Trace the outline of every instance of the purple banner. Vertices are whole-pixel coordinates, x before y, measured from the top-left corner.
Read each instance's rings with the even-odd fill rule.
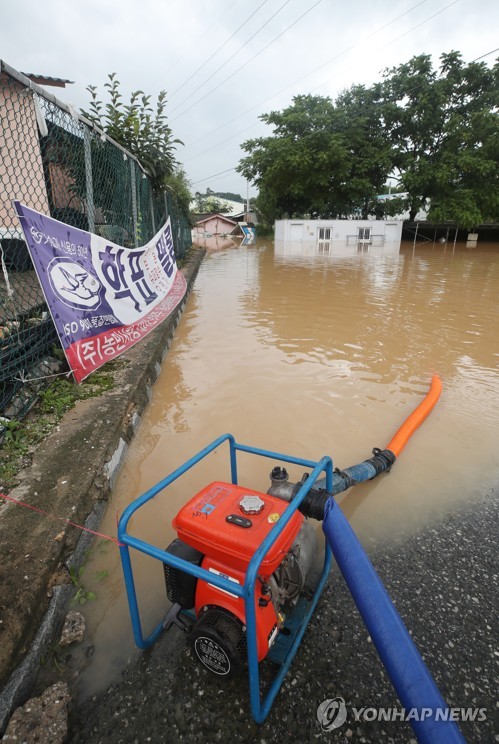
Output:
[[[141,248],[131,249],[120,246],[92,233],[67,225],[14,201],[30,254],[63,348],[76,380],[80,382],[92,372],[136,343],[166,318],[184,297],[186,289],[185,277],[177,270],[170,219],[151,241]]]

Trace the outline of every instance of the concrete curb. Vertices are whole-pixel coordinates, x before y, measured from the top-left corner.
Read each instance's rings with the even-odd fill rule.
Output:
[[[122,357],[125,363],[115,376],[115,387],[102,396],[83,401],[65,415],[59,426],[38,449],[30,467],[23,472],[21,485],[10,493],[15,498],[28,501],[57,515],[71,514],[71,519],[91,529],[98,528],[120,467],[151,395],[152,386],[159,374],[198,271],[205,254],[205,250],[195,249],[183,270],[187,283],[187,295],[167,320]],[[3,685],[0,695],[0,734],[4,730],[12,711],[27,699],[39,668],[40,658],[54,640],[75,587],[68,580],[68,569],[81,565],[93,539],[91,534],[66,528],[62,540],[55,540],[53,535],[61,530],[61,524],[39,519],[27,510],[11,505],[3,508],[0,524],[0,579],[6,580],[0,603],[0,647],[0,681]],[[32,591],[19,591],[27,580]],[[17,666],[15,661],[21,657],[23,661]]]

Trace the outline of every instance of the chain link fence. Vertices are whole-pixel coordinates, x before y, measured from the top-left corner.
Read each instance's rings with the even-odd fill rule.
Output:
[[[56,331],[48,312],[12,203],[15,198],[30,207],[71,225],[97,234],[123,246],[132,248],[142,245],[152,238],[170,215],[177,256],[181,261],[191,244],[190,224],[176,206],[175,195],[168,192],[158,195],[152,192],[150,179],[136,158],[82,117],[68,105],[63,103],[0,60],[0,405],[0,417],[21,418],[29,409],[46,380],[66,369]]]

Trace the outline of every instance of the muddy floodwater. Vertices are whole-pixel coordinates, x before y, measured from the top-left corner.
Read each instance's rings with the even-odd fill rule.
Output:
[[[443,379],[443,395],[432,415],[414,435],[389,474],[359,486],[337,498],[365,547],[435,522],[465,502],[470,502],[499,485],[499,244],[482,244],[477,247],[403,244],[400,251],[310,256],[261,239],[255,245],[207,253],[146,411],[121,471],[102,531],[116,534],[116,513],[223,432],[232,432],[240,442],[313,459],[330,454],[336,467],[345,468],[371,456],[372,447],[385,447],[398,427],[423,397],[435,372]],[[82,699],[109,684],[129,659],[136,655],[117,548],[110,543],[98,542],[92,550],[82,575],[86,588],[95,590],[97,600],[85,604],[90,639],[81,653],[80,689]],[[131,533],[163,548],[174,538],[170,521],[181,505],[210,481],[229,479],[227,451],[223,448],[148,505],[132,520]],[[161,618],[167,605],[161,563],[138,556],[134,563],[144,633],[148,633]],[[243,457],[239,471],[239,483],[266,492],[271,461]],[[291,469],[292,480],[303,472]]]

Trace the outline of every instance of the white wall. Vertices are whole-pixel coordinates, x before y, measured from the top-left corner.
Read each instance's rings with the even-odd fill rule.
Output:
[[[333,245],[344,245],[349,242],[355,245],[359,227],[370,227],[373,238],[373,245],[384,243],[396,243],[400,244],[403,221],[390,219],[382,220],[300,220],[275,220],[275,240],[279,240],[295,242],[317,242],[319,238],[319,228],[327,228],[331,229],[331,241]]]

